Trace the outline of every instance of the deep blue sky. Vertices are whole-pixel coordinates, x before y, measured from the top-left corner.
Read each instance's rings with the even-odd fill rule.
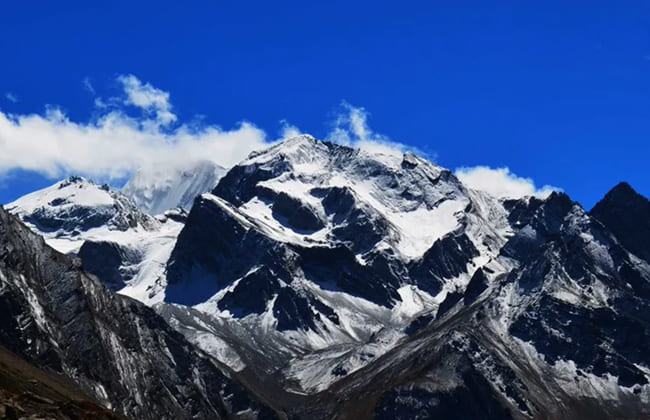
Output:
[[[328,131],[328,117],[342,100],[370,111],[373,130],[437,155],[439,164],[451,168],[476,165],[507,166],[518,175],[533,178],[537,184],[557,185],[589,208],[615,183],[625,179],[644,195],[650,196],[650,7],[648,2],[577,1],[501,2],[325,2],[318,6],[308,2],[245,2],[111,1],[102,6],[88,5],[96,2],[5,2],[0,13],[0,110],[13,113],[42,112],[44,104],[58,104],[76,121],[90,118],[93,99],[80,83],[87,76],[98,89],[111,84],[117,75],[132,73],[171,94],[175,112],[183,119],[202,113],[208,122],[230,127],[245,118],[271,133],[276,133],[282,118],[319,137]],[[48,182],[30,175],[19,174],[0,182],[0,203]],[[16,103],[7,100],[4,92],[13,92],[20,100]]]

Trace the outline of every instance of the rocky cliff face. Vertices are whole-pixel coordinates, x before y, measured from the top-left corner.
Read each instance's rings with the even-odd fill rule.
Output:
[[[271,412],[244,388],[229,378],[227,369],[223,372],[206,356],[197,351],[179,334],[168,326],[153,310],[134,300],[111,293],[94,278],[82,272],[77,261],[50,248],[16,218],[0,207],[0,301],[3,309],[0,324],[0,343],[17,355],[39,367],[67,377],[105,406],[127,417],[143,419],[210,418],[273,416]]]
[[[649,266],[624,250],[614,237],[565,195],[554,194],[545,200],[524,200],[505,203],[510,210],[514,234],[503,248],[501,258],[512,259],[514,268],[503,274],[481,274],[487,281],[487,287],[477,295],[471,281],[462,297],[456,298],[446,311],[371,365],[343,379],[333,387],[338,407],[330,407],[341,418],[367,417],[384,418],[480,418],[498,419],[521,418],[644,418],[650,413],[647,359],[650,334],[648,288],[650,281]],[[358,404],[359,394],[366,403]]]

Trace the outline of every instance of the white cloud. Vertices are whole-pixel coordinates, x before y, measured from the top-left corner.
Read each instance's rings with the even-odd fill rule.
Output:
[[[126,98],[123,104],[132,105],[155,117],[156,122],[164,126],[168,125],[177,121],[177,116],[171,111],[170,94],[147,83],[142,83],[138,78],[133,75],[122,75],[117,78],[118,82],[122,84]]]
[[[43,115],[10,115],[0,112],[0,173],[19,168],[39,172],[51,177],[59,177],[69,173],[77,173],[100,178],[122,178],[141,166],[158,165],[177,165],[184,161],[210,159],[223,166],[232,166],[252,151],[265,146],[265,133],[248,122],[229,130],[224,130],[216,126],[207,126],[197,131],[183,125],[172,131],[164,133],[156,129],[144,127],[141,123],[118,112],[112,112],[103,116],[97,121],[85,124],[70,121],[62,111],[53,107]]]
[[[300,135],[304,134],[299,128],[294,125],[290,124],[287,120],[281,120],[280,123],[281,127],[280,134],[280,140],[292,138]]]
[[[10,92],[6,92],[5,94],[5,98],[9,101],[13,103],[17,103],[18,101],[18,96]]]
[[[519,198],[532,195],[540,197],[547,197],[551,192],[561,190],[556,187],[546,185],[540,188],[536,187],[532,179],[520,177],[510,171],[509,167],[496,168],[492,168],[485,166],[477,166],[475,167],[462,167],[456,169],[455,174],[464,184],[470,188],[485,191],[497,197],[506,198]]]
[[[246,121],[229,130],[213,125],[181,124],[173,128],[165,126],[177,118],[172,112],[168,94],[148,84],[143,84],[132,75],[118,78],[123,82],[125,98],[109,98],[106,102],[99,99],[99,115],[90,122],[72,122],[60,108],[48,106],[43,114],[14,115],[0,111],[0,175],[17,168],[39,172],[52,178],[74,173],[101,179],[119,179],[127,176],[138,168],[150,166],[180,165],[184,162],[203,159],[209,159],[222,166],[232,166],[254,150],[267,146],[265,132]],[[134,105],[148,111],[141,117],[130,117],[120,109],[119,102]]]
[[[346,102],[342,102],[340,111],[334,121],[332,131],[327,135],[326,139],[335,143],[359,148],[372,153],[378,153],[401,156],[406,151],[414,151],[421,155],[423,154],[416,149],[398,142],[393,141],[387,136],[375,132],[369,127],[367,122],[369,114],[363,107],[355,107]]]

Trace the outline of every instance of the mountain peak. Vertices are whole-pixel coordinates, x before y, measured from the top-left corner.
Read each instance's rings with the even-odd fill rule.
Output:
[[[112,206],[115,200],[114,193],[107,185],[99,185],[88,179],[78,176],[71,176],[49,187],[34,192],[25,196],[6,206],[8,209],[21,208],[28,212],[32,212],[38,208],[46,205],[54,207],[68,207],[74,205],[87,207],[94,206]]]
[[[323,143],[323,142],[308,134],[301,134],[296,136],[287,138],[280,143],[288,145],[291,144],[310,144]]]
[[[636,191],[627,182],[621,182],[606,194],[604,198],[595,205],[590,214],[606,226],[629,251],[650,262],[650,201]]]
[[[105,226],[112,230],[125,231],[131,228],[141,227],[148,231],[158,224],[156,220],[140,212],[127,197],[105,184],[99,185],[88,179],[78,176],[72,176],[50,186],[24,196],[13,202],[6,205],[6,209],[20,218],[23,222],[35,227],[46,236],[55,238],[59,235],[74,234]]]
[[[353,216],[378,221],[377,232],[384,231],[383,241],[374,241],[366,251],[377,247],[396,246],[398,253],[407,258],[417,258],[438,239],[456,228],[459,222],[459,215],[468,202],[463,186],[450,172],[412,154],[399,155],[368,152],[355,148],[317,140],[310,136],[298,136],[272,146],[251,156],[228,172],[213,191],[213,194],[228,201],[253,218],[259,217],[261,212],[272,212],[266,224],[272,222],[278,231],[286,231],[297,213],[306,215],[298,224],[292,226],[294,233],[312,240],[323,240],[343,230],[343,219],[352,226],[361,222],[346,219]],[[342,200],[352,203],[346,211],[335,217],[333,207]],[[314,222],[306,224],[319,229],[307,235],[302,231],[307,220]]]
[[[626,198],[647,200],[634,189],[628,182],[622,181],[614,187],[605,195],[604,200],[617,200],[622,198]]]
[[[66,179],[60,182],[63,183],[71,184],[74,183],[86,183],[89,181],[83,177],[75,175],[71,175]]]
[[[606,194],[594,207],[591,212],[599,213],[597,209],[600,205],[601,208],[609,203],[614,203],[624,201],[628,203],[634,202],[640,205],[644,205],[650,203],[647,198],[636,191],[629,183],[622,181],[615,186],[610,190]]]
[[[267,162],[275,159],[288,160],[295,162],[306,161],[327,152],[333,145],[332,143],[321,141],[310,135],[304,134],[285,139],[264,149],[252,152],[248,156],[241,164],[256,162]]]

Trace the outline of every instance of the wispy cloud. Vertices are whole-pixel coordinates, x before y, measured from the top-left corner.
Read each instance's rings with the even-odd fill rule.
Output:
[[[95,89],[90,80],[89,77],[85,77],[82,81],[82,84],[85,89],[90,93],[93,95],[96,95],[96,93]]]
[[[280,131],[280,139],[286,139],[298,136],[304,134],[299,128],[294,125],[290,124],[287,120],[284,119],[280,121],[281,128]]]
[[[5,98],[9,101],[13,103],[17,103],[19,99],[18,98],[15,94],[10,92],[6,92],[5,94]]]
[[[133,75],[122,75],[116,79],[122,84],[126,98],[124,102],[125,105],[131,105],[139,108],[149,115],[154,117],[156,122],[163,126],[176,122],[178,118],[172,111],[172,106],[170,102],[170,94],[160,89],[156,88],[149,83],[142,83],[138,78]]]
[[[369,114],[364,107],[356,107],[343,100],[332,124],[332,129],[326,139],[335,143],[359,148],[372,153],[379,153],[391,155],[401,155],[407,151],[413,151],[421,155],[424,154],[415,148],[399,142],[394,141],[387,136],[376,132],[370,128],[368,124]]]
[[[149,84],[140,82],[135,76],[129,75],[118,78],[123,89],[123,96],[105,100],[110,106],[98,109],[99,113],[93,120],[86,122],[73,121],[58,107],[48,106],[43,114],[16,115],[0,112],[0,174],[19,168],[38,172],[54,178],[76,173],[103,179],[117,179],[125,176],[142,166],[161,165],[179,165],[185,162],[207,158],[223,166],[232,166],[253,150],[264,147],[267,143],[265,133],[251,123],[243,122],[230,129],[206,124],[176,124],[172,129],[168,126],[178,118],[172,113],[168,93]],[[144,111],[141,116],[130,116],[120,108],[119,103],[135,106]]]
[[[501,198],[520,198],[526,196],[533,196],[544,197],[548,196],[551,192],[560,190],[559,188],[548,185],[538,188],[532,179],[528,178],[520,177],[510,171],[509,167],[495,168],[491,168],[487,166],[476,166],[474,167],[465,167],[457,168],[455,172],[456,176],[467,186],[473,189],[484,191]]]

